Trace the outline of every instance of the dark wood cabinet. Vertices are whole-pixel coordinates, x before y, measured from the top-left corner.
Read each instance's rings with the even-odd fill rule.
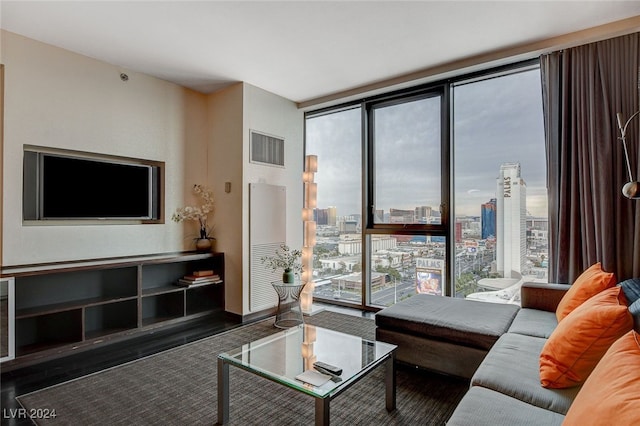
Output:
[[[2,370],[12,369],[88,347],[137,334],[152,329],[203,316],[224,313],[224,253],[195,253],[187,253],[142,256],[86,261],[57,263],[3,268],[2,277],[13,277],[15,281],[15,359],[2,363]],[[176,285],[177,280],[202,270],[212,270],[219,278],[212,282],[188,287]]]

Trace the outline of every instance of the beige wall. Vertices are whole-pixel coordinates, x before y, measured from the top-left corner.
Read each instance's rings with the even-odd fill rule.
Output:
[[[193,248],[193,242],[184,236],[196,231],[193,223],[179,224],[169,221],[175,208],[191,201],[190,189],[194,182],[208,183],[207,164],[207,96],[179,86],[10,33],[1,31],[1,61],[5,66],[4,140],[3,155],[3,184],[4,206],[3,215],[2,262],[4,266],[45,262],[180,251]],[[25,224],[21,218],[23,144],[76,150],[166,162],[165,224],[144,225],[140,224]],[[130,78],[127,82],[120,81],[120,72],[126,72]]]
[[[243,239],[243,221],[246,220],[242,203],[244,198],[243,183],[244,170],[243,165],[243,84],[239,83],[211,95],[208,100],[209,110],[210,134],[209,171],[212,181],[217,183],[213,186],[215,201],[215,214],[213,222],[215,225],[216,249],[225,253],[225,289],[226,311],[242,315]],[[231,182],[231,191],[226,194],[224,190],[224,182]]]
[[[287,219],[287,243],[294,247],[302,247],[302,223],[301,219],[302,201],[303,136],[303,114],[293,102],[246,83],[239,83],[209,96],[209,119],[211,130],[210,138],[209,169],[211,180],[215,182],[216,210],[215,218],[218,249],[225,252],[226,268],[226,292],[227,310],[240,315],[250,314],[249,301],[249,258],[249,184],[259,182],[287,187],[287,203],[284,213]],[[248,162],[250,151],[249,146],[251,130],[285,138],[285,168],[273,167]],[[224,182],[231,182],[231,193],[224,193]]]

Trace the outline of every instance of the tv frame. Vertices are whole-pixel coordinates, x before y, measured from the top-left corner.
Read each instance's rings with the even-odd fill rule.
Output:
[[[25,145],[23,163],[23,221],[46,222],[50,223],[57,222],[67,223],[75,221],[86,223],[121,223],[125,222],[136,223],[164,223],[164,162],[126,157],[58,149],[31,146]],[[98,216],[78,217],[74,216],[68,217],[48,217],[44,215],[42,175],[44,157],[58,157],[107,163],[118,165],[137,166],[148,169],[149,177],[149,210],[147,216]]]

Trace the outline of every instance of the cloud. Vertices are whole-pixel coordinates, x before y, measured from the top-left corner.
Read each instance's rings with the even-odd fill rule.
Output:
[[[527,208],[535,215],[546,216],[546,166],[539,71],[533,70],[456,86],[453,93],[453,160],[455,206],[457,214],[479,214],[481,204],[495,198],[496,181],[502,163],[519,161],[528,192]],[[375,207],[387,211],[391,208],[411,209],[423,205],[436,207],[440,204],[441,170],[439,98],[435,97],[374,109],[375,119],[374,137]],[[307,120],[307,154],[318,154],[319,168],[316,178],[318,185],[318,207],[337,206],[338,215],[360,214],[362,151],[361,132],[362,128],[360,108],[328,114]]]

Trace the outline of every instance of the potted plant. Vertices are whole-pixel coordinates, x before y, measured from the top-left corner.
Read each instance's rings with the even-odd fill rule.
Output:
[[[207,222],[208,215],[213,213],[213,195],[211,190],[199,184],[195,184],[192,191],[203,200],[202,206],[189,206],[177,208],[173,214],[171,219],[176,222],[181,222],[185,220],[193,220],[198,222],[199,228],[199,236],[195,238],[197,251],[210,251],[212,248],[212,241],[216,239],[211,236],[212,227],[208,227]]]
[[[299,273],[303,271],[301,260],[302,252],[299,250],[291,250],[288,246],[283,244],[275,252],[275,256],[264,256],[261,258],[261,262],[274,271],[281,269],[283,270],[282,282],[286,284],[291,284],[295,282],[295,273]]]

